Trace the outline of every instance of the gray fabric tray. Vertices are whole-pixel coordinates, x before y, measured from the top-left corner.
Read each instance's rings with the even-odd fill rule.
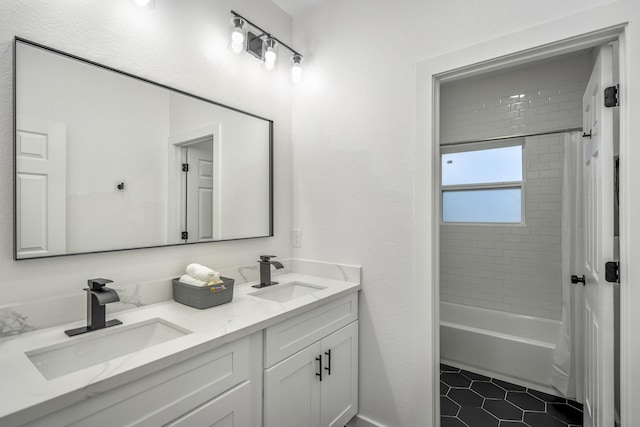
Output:
[[[230,302],[233,298],[234,279],[223,277],[219,278],[224,282],[216,285],[200,287],[180,282],[178,278],[173,279],[173,296],[175,301],[185,305],[200,309],[205,309]]]

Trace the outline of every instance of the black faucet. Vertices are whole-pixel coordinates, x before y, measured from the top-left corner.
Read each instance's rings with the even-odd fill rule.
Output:
[[[254,285],[252,287],[258,288],[262,288],[268,286],[277,284],[278,282],[271,281],[271,265],[275,266],[277,270],[284,268],[283,264],[277,261],[271,261],[270,258],[276,257],[273,255],[261,255],[259,263],[260,267],[260,284]]]
[[[115,290],[104,286],[108,283],[113,283],[108,279],[97,278],[88,280],[88,288],[83,288],[87,293],[87,326],[65,331],[69,337],[122,324],[122,322],[116,319],[106,321],[106,304],[119,301],[119,296]]]

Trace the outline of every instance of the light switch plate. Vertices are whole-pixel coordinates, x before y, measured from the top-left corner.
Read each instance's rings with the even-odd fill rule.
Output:
[[[293,229],[293,247],[296,248],[301,248],[302,244],[302,230],[298,228],[297,229]]]

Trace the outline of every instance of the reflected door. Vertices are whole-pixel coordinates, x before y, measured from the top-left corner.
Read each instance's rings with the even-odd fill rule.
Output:
[[[187,182],[186,213],[188,237],[187,243],[216,240],[218,236],[216,232],[214,206],[215,192],[213,151],[213,137],[206,140],[185,146],[186,160],[189,166],[189,170],[187,174]]]
[[[16,134],[16,259],[66,254],[66,126],[62,123],[52,122],[18,115]]]

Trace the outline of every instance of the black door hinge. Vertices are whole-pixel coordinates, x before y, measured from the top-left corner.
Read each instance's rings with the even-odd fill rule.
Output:
[[[182,233],[181,231],[181,239],[184,240],[188,240],[188,233],[187,231],[183,231]]]
[[[605,88],[604,93],[604,107],[614,107],[619,106],[618,91],[619,93],[619,85],[616,85]]]
[[[619,270],[619,262],[605,262],[605,281],[612,283],[620,283]]]
[[[187,163],[183,163],[182,166],[182,172],[189,172],[189,164]]]

